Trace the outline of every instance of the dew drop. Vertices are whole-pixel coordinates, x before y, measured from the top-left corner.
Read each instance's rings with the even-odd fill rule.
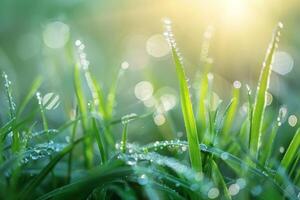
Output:
[[[126,162],[127,164],[133,166],[131,165],[136,165],[137,161],[135,158],[131,157],[129,157]]]
[[[128,123],[136,118],[137,118],[138,115],[134,113],[132,113],[127,115],[126,115],[121,118],[121,121],[123,125],[128,124]]]
[[[241,88],[241,82],[239,81],[234,81],[233,86],[233,87],[237,89]]]
[[[148,182],[148,178],[146,174],[142,174],[142,175],[138,177],[138,183],[141,185],[146,185]]]
[[[230,155],[226,152],[223,152],[221,155],[221,159],[223,160],[227,160],[229,156]]]

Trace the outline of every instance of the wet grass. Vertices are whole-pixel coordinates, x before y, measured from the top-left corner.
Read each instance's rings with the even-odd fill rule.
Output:
[[[207,57],[201,58],[204,64],[197,81],[200,89],[196,92],[201,98],[191,99],[192,90],[185,74],[185,69],[169,21],[165,24],[166,38],[170,45],[177,76],[180,95],[180,100],[187,141],[177,139],[160,141],[138,146],[139,141],[128,142],[128,137],[131,133],[130,124],[154,114],[146,113],[142,115],[129,114],[119,119],[113,116],[117,97],[118,82],[125,70],[121,68],[112,82],[107,96],[103,91],[102,87],[90,71],[83,45],[79,40],[75,42],[75,57],[82,58],[74,63],[73,75],[74,94],[76,98],[73,115],[57,129],[52,129],[48,122],[45,108],[51,104],[51,98],[47,104],[43,102],[42,94],[38,92],[42,79],[36,78],[23,101],[16,105],[12,93],[13,88],[8,76],[3,72],[3,79],[8,111],[8,120],[0,127],[0,195],[1,199],[272,199],[299,199],[300,170],[299,161],[300,129],[296,131],[283,156],[274,153],[274,144],[280,123],[281,117],[271,123],[273,129],[269,130],[261,128],[265,125],[266,94],[270,80],[272,62],[279,40],[281,24],[275,29],[262,69],[255,96],[252,96],[251,89],[243,87],[238,80],[233,83],[231,100],[217,104],[215,109],[212,109],[213,96],[211,88],[213,81],[211,72],[212,64]],[[247,114],[237,124],[235,119],[239,114],[241,93],[246,93],[248,100]],[[121,141],[116,141],[113,126],[122,126]],[[42,130],[35,130],[36,117],[40,118]],[[69,139],[61,143],[60,136],[66,131]],[[32,112],[23,112],[29,106]],[[85,87],[91,94],[86,96]],[[194,101],[199,103],[194,106]]]

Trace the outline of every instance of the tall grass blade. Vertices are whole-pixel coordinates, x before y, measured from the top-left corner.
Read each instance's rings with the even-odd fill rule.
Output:
[[[277,48],[278,43],[280,34],[280,30],[282,29],[282,23],[278,23],[271,42],[266,55],[265,61],[264,61],[260,76],[256,93],[256,97],[254,106],[253,110],[252,127],[250,139],[250,152],[253,156],[258,157],[258,153],[259,145],[260,144],[262,135],[261,130],[264,112],[265,111],[266,95],[270,79],[271,70],[271,66],[273,61],[274,54]]]
[[[203,138],[207,127],[206,127],[208,119],[207,114],[206,103],[208,94],[209,86],[208,74],[212,66],[213,60],[208,56],[210,45],[210,41],[213,34],[214,30],[212,26],[208,26],[204,34],[203,43],[201,49],[200,60],[204,67],[204,71],[202,75],[198,74],[198,76],[200,79],[200,90],[198,106],[197,122],[198,121],[200,126],[198,134],[199,139],[199,143]]]
[[[8,78],[7,74],[4,71],[2,75],[2,76],[4,79],[4,83],[5,91],[8,103],[9,109],[9,113],[10,119],[14,119],[16,116],[16,106],[13,100],[11,88],[11,82]],[[12,130],[13,137],[12,148],[13,151],[16,152],[20,150],[20,136],[18,131]],[[14,124],[13,125],[14,127]]]
[[[198,107],[198,119],[200,126],[198,135],[199,139],[199,141],[202,141],[203,138],[206,130],[207,128],[208,118],[207,116],[206,103],[208,92],[208,82],[207,73],[205,73],[202,77],[201,75],[200,87],[200,91]]]
[[[124,72],[125,69],[124,69],[121,67],[118,72],[116,79],[114,79],[114,81],[111,86],[107,97],[107,109],[108,119],[111,119],[113,115],[113,112],[115,104],[116,98],[116,94],[118,86],[119,81],[122,76],[123,76]]]
[[[88,118],[86,103],[81,85],[80,78],[80,69],[78,65],[76,65],[74,69],[74,86],[75,92],[77,99],[79,110],[79,112],[81,117],[81,121],[82,129],[85,134],[88,134],[89,132],[88,127],[88,123],[87,116]],[[89,168],[92,166],[93,154],[93,150],[92,143],[90,138],[86,138],[84,142],[84,147],[83,151],[84,151],[85,162],[85,166]]]
[[[92,117],[93,130],[97,143],[101,158],[101,162],[102,164],[106,162],[107,160],[107,156],[105,155],[107,155],[105,151],[104,144],[103,140],[101,136],[101,132],[98,126],[97,121],[95,117]]]
[[[182,62],[177,49],[176,46],[171,29],[171,25],[167,22],[165,23],[166,29],[165,35],[170,45],[174,61],[179,82],[180,90],[180,94],[181,106],[183,114],[184,121],[189,145],[189,149],[191,164],[193,169],[201,173],[202,169],[201,155],[199,147],[198,136],[196,124],[191,101],[190,96],[188,85],[185,74]]]

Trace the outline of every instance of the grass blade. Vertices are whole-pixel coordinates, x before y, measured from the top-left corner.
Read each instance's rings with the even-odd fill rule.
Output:
[[[299,155],[300,139],[300,127],[296,132],[282,160],[281,161],[281,167],[283,167],[286,171],[289,168],[295,158],[298,153]]]
[[[266,94],[268,87],[270,79],[271,70],[271,66],[273,61],[274,54],[277,48],[278,40],[279,42],[280,31],[282,27],[282,23],[278,23],[278,25],[273,35],[273,37],[267,52],[266,56],[261,72],[260,76],[256,93],[256,97],[254,106],[253,110],[252,127],[250,138],[250,152],[253,156],[258,157],[258,152],[259,146],[261,139],[261,130],[264,112],[265,110]]]
[[[226,136],[232,127],[238,106],[239,102],[240,91],[241,83],[239,81],[235,81],[233,84],[233,90],[232,95],[233,97],[232,104],[229,109],[226,117],[225,120],[222,132],[223,132],[224,136],[225,134]]]
[[[24,110],[26,106],[30,100],[36,93],[42,82],[42,81],[41,77],[39,77],[35,79],[29,91],[24,100],[23,100],[18,108],[17,113],[17,114],[15,115],[20,116]]]
[[[193,114],[192,102],[191,102],[189,90],[182,62],[177,50],[175,42],[173,36],[172,38],[172,33],[170,24],[166,23],[166,33],[167,39],[170,45],[176,69],[177,74],[179,81],[181,106],[188,140],[190,157],[192,167],[195,171],[202,172],[202,166],[201,155],[199,147],[198,136],[194,113]]]
[[[31,194],[36,188],[47,176],[61,159],[68,153],[79,143],[85,138],[83,137],[82,137],[66,147],[55,156],[52,159],[42,170],[27,186],[25,186],[23,190],[20,194],[19,198],[22,199],[27,199],[29,198]]]
[[[85,100],[83,92],[81,85],[80,78],[80,69],[78,65],[76,65],[74,69],[74,85],[75,93],[77,98],[79,110],[81,117],[81,122],[82,128],[84,133],[89,133],[88,127],[88,123],[87,118],[88,117],[86,103],[85,105]],[[89,168],[90,167],[92,166],[93,151],[90,138],[86,138],[84,143],[84,147],[83,151],[84,151],[85,162],[85,166]]]
[[[130,175],[134,171],[128,166],[123,166],[123,162],[118,161],[116,162],[111,162],[108,164],[100,167],[90,173],[88,177],[65,186],[58,188],[38,198],[40,200],[53,199],[85,199],[92,191],[94,189],[99,186],[107,184],[113,180],[118,180],[123,177]]]
[[[222,174],[219,169],[216,163],[214,162],[216,161],[212,161],[212,169],[215,174],[215,179],[217,179],[217,181],[220,185],[223,191],[224,199],[231,200],[231,197],[228,190]]]

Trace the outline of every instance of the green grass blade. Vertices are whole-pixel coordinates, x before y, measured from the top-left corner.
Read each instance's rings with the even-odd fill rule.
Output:
[[[127,135],[128,127],[128,123],[125,123],[123,126],[122,141],[122,145],[121,149],[124,154],[126,152],[127,142]]]
[[[204,71],[203,75],[200,75],[200,72],[197,74],[200,79],[200,88],[199,92],[200,92],[199,96],[198,109],[197,120],[199,124],[199,133],[198,131],[199,143],[203,138],[207,127],[206,126],[208,122],[207,111],[205,102],[206,102],[208,94],[209,86],[208,74],[212,66],[213,60],[209,57],[208,53],[209,53],[210,44],[212,35],[213,35],[214,29],[212,26],[208,26],[205,31],[203,35],[203,41],[201,49],[200,60],[204,67]]]
[[[207,127],[207,122],[208,120],[206,106],[205,102],[207,98],[208,92],[208,82],[207,73],[206,73],[201,77],[200,86],[200,91],[198,107],[198,120],[200,124],[200,130],[198,134],[199,140],[200,141],[202,141],[203,137]]]
[[[84,137],[77,140],[73,143],[69,145],[62,150],[56,155],[55,155],[51,160],[42,170],[28,185],[23,188],[23,190],[20,194],[19,198],[22,199],[30,199],[30,196],[32,193],[47,176],[61,159],[67,154],[79,143],[84,139]]]
[[[7,74],[4,71],[2,75],[2,76],[4,80],[5,93],[6,93],[9,109],[10,120],[11,119],[15,117],[15,107],[16,107],[14,102],[13,100],[11,88],[11,82],[8,78]]]
[[[270,159],[272,151],[272,146],[273,148],[275,138],[277,134],[279,127],[280,126],[282,122],[281,116],[281,112],[279,109],[279,113],[276,122],[273,124],[271,132],[268,135],[266,134],[263,141],[264,146],[261,147],[260,155],[259,156],[259,160],[262,165],[264,165],[268,164],[268,160]]]
[[[38,198],[39,200],[54,199],[85,199],[95,188],[109,183],[114,180],[118,180],[124,177],[128,176],[134,172],[129,166],[124,166],[123,162],[118,161],[116,162],[111,162],[108,164],[100,167],[90,172],[90,173],[87,177],[83,179],[62,187],[56,189]]]
[[[84,73],[85,75],[86,81],[92,95],[94,107],[98,107],[98,111],[99,111],[106,125],[106,121],[108,120],[108,117],[106,109],[104,103],[103,94],[101,89],[100,91],[100,87],[94,79],[93,79],[91,74],[87,68]],[[99,130],[97,126],[96,119],[93,117],[92,121],[94,129],[95,127],[97,133],[95,134],[99,149],[101,154],[103,154],[102,156],[104,160],[105,160],[103,152],[103,142],[99,135],[98,136]],[[105,135],[105,138],[108,144],[112,146],[114,144],[114,140],[111,133],[108,131],[104,131]],[[107,130],[106,128],[103,130]]]
[[[80,69],[78,65],[76,65],[74,69],[74,85],[75,93],[77,98],[79,110],[81,117],[81,121],[82,129],[85,134],[89,133],[88,127],[88,123],[87,116],[88,118],[86,103],[84,96],[83,90],[81,86],[80,75]],[[84,147],[83,151],[84,151],[85,162],[85,166],[89,168],[90,167],[92,166],[93,155],[93,151],[91,139],[90,138],[86,138],[84,143]]]
[[[101,131],[99,129],[96,118],[94,117],[92,117],[93,130],[94,128],[93,132],[95,136],[97,143],[101,158],[101,163],[105,163],[107,160],[107,158],[104,146],[103,140],[100,134],[101,134]]]
[[[78,106],[76,106],[75,113],[75,117],[74,117],[75,119],[70,122],[74,122],[74,123],[66,123],[67,127],[68,127],[69,124],[71,125],[73,124],[71,135],[70,139],[71,143],[74,143],[77,129],[78,122],[77,118],[78,114]],[[71,179],[72,170],[72,166],[73,152],[72,150],[69,154],[68,160],[67,177],[66,176],[67,183],[70,183]],[[66,127],[66,126],[62,126],[63,128]]]
[[[5,124],[5,125],[0,128],[0,138],[3,139],[4,139],[4,138],[9,131],[10,131],[12,126],[15,122],[15,118],[14,118],[10,120]]]
[[[233,97],[232,104],[229,109],[225,119],[223,128],[222,133],[225,135],[227,135],[231,129],[232,127],[239,103],[240,90],[241,84],[239,81],[235,81],[233,84],[233,90],[232,95]]]
[[[296,132],[291,142],[290,143],[288,148],[282,160],[281,161],[281,167],[283,167],[286,171],[290,167],[293,161],[296,157],[297,154],[299,154],[300,142],[300,127]]]
[[[113,115],[113,112],[115,104],[116,98],[116,94],[118,86],[119,81],[121,77],[122,77],[124,73],[124,69],[121,67],[118,72],[116,79],[114,79],[114,81],[111,86],[107,97],[107,110],[108,118],[111,119]]]
[[[257,89],[256,94],[255,104],[253,110],[252,127],[250,141],[250,152],[253,156],[258,157],[258,152],[259,146],[261,139],[261,130],[264,112],[265,110],[266,94],[270,80],[271,68],[275,51],[276,51],[282,25],[283,24],[279,23],[273,35],[273,37],[268,50],[266,56],[261,72],[259,80]]]
[[[179,82],[180,90],[180,95],[181,105],[188,140],[189,144],[189,149],[191,164],[193,169],[201,173],[202,169],[201,155],[199,147],[198,136],[196,124],[191,101],[190,96],[188,85],[185,74],[183,66],[181,59],[178,54],[178,49],[177,51],[176,46],[173,36],[172,38],[171,26],[168,24],[166,24],[166,30],[167,28],[166,36],[167,34],[167,39],[170,45],[174,61]]]
[[[37,92],[36,95],[38,102],[38,104],[42,118],[43,126],[44,130],[46,130],[47,132],[48,128],[48,123],[46,118],[44,106],[42,100],[42,98],[40,92]]]
[[[231,196],[230,195],[224,179],[222,174],[219,169],[219,168],[215,162],[216,161],[212,161],[212,168],[214,175],[215,173],[215,178],[221,187],[223,191],[224,199],[231,200]]]
[[[31,100],[36,93],[42,82],[42,81],[41,77],[39,77],[35,79],[31,87],[24,100],[23,100],[18,108],[17,113],[16,115],[19,116],[21,115],[29,101]]]
[[[3,71],[2,77],[4,78],[4,82],[5,92],[7,98],[9,109],[9,113],[10,119],[14,119],[16,116],[16,106],[13,100],[11,86],[11,82],[8,78],[7,74],[4,72]],[[13,138],[12,145],[12,149],[15,153],[16,152],[20,150],[20,136],[18,131],[12,130]],[[11,125],[14,126],[14,125],[15,124]]]

